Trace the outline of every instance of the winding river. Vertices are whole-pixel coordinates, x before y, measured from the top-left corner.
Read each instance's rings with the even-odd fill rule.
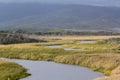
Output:
[[[59,48],[63,45],[53,45],[51,46],[46,46],[46,48]],[[81,49],[68,48],[64,48],[65,51],[77,50],[76,51]]]
[[[32,75],[26,78],[20,80],[94,80],[96,78],[105,76],[103,74],[99,72],[95,72],[88,68],[78,66],[70,65],[56,63],[52,62],[42,61],[36,61],[26,60],[10,59],[6,59],[9,61],[15,62],[23,66],[28,69],[29,73],[33,74]]]
[[[100,77],[104,77],[104,74],[100,73],[101,72],[96,72],[88,68],[79,66],[69,65],[65,64],[61,64],[53,62],[41,61],[35,61],[27,60],[11,59],[5,59],[9,61],[15,62],[23,66],[28,69],[29,73],[33,74],[32,75],[26,78],[20,80],[94,80],[96,78]],[[54,45],[50,46],[46,46],[46,48],[59,48],[62,46],[60,45]],[[64,50],[78,50],[80,49],[64,48]],[[86,42],[82,42],[85,43],[90,43],[90,41]]]
[[[79,44],[86,44],[91,43],[95,43],[97,41],[91,40],[84,40],[79,42],[81,43]]]
[[[84,40],[79,42],[81,43],[79,44],[86,44],[91,43],[95,43],[97,41],[91,40]],[[45,48],[59,48],[63,45],[48,45],[50,46],[45,46]],[[70,50],[78,51],[82,49],[70,48],[64,48],[65,51],[72,51]]]

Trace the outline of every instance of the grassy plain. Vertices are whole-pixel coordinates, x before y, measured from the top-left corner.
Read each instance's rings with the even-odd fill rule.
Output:
[[[36,37],[34,35],[34,38],[43,38],[47,40],[49,42],[35,43],[30,43],[18,44],[4,45],[0,45],[0,57],[13,58],[19,59],[36,60],[41,60],[52,61],[60,63],[70,64],[83,66],[88,67],[96,71],[98,71],[102,72],[106,75],[107,75],[111,76],[107,78],[111,78],[112,76],[112,80],[118,80],[113,78],[117,77],[116,76],[120,75],[120,71],[118,67],[120,67],[120,56],[119,51],[120,45],[118,44],[102,44],[95,42],[96,43],[91,43],[81,44],[80,41],[83,40],[95,40],[97,41],[112,38],[120,37],[120,36],[63,36],[59,37],[53,36],[52,37],[48,36]],[[61,47],[59,48],[48,48],[45,46],[49,46],[50,45],[61,45]],[[81,49],[79,50],[73,50],[67,51],[63,49],[66,48]],[[100,79],[96,79],[99,80],[109,80],[111,79],[102,78]]]

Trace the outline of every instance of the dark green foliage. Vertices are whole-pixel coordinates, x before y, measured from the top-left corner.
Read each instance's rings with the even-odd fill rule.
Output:
[[[116,32],[117,33],[113,32],[101,31],[81,31],[67,30],[62,30],[58,31],[47,31],[45,32],[41,31],[37,32],[33,32],[33,34],[38,35],[42,35],[43,36],[47,35],[52,36],[52,35],[56,36],[60,36],[71,35],[120,35],[120,33]]]

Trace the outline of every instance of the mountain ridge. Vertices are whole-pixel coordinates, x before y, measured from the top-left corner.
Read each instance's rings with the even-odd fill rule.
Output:
[[[0,25],[0,29],[3,30],[18,30],[16,29],[35,30],[33,31],[39,30],[37,31],[44,29],[68,29],[93,30],[119,30],[120,28],[120,8],[116,7],[102,7],[98,6],[80,5],[76,5],[50,4],[41,4],[37,3],[25,4],[20,3],[22,4],[6,4],[0,5]]]

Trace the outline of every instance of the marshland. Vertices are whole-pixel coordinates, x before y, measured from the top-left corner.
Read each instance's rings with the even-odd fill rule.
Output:
[[[120,62],[120,54],[119,56],[120,50],[120,36],[88,36],[65,36],[59,37],[54,36],[48,37],[39,36],[36,38],[40,38],[36,40],[44,39],[46,41],[40,42],[34,42],[13,44],[1,44],[0,47],[0,56],[1,58],[15,59],[25,60],[42,61],[53,62],[57,63],[68,64],[73,65],[86,67],[91,69],[96,72],[101,72],[108,77],[103,78],[95,77],[99,79],[97,79],[93,78],[96,80],[108,80],[110,79],[115,80],[119,79],[120,71],[119,72]],[[14,61],[12,62],[8,60],[4,61],[4,59],[2,59],[1,63],[0,64],[2,65],[0,68],[1,72],[6,72],[6,74],[1,74],[0,76],[3,77],[2,80],[14,80],[22,78],[28,76],[33,75],[25,67],[23,68],[18,62],[17,65]],[[13,73],[12,69],[16,69]],[[30,36],[33,38],[36,39],[34,36]],[[10,67],[7,65],[11,65]],[[6,71],[7,69],[7,73]],[[10,73],[9,71],[10,69]]]
[[[0,0],[0,80],[120,80],[120,0]]]

